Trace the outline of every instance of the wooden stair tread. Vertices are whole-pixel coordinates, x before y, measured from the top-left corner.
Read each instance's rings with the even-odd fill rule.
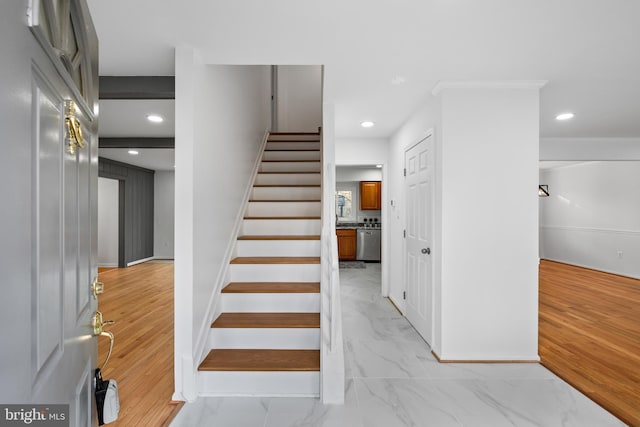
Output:
[[[273,203],[286,202],[290,203],[301,202],[307,203],[312,202],[321,202],[321,200],[319,199],[250,199],[249,202],[266,202]]]
[[[322,218],[319,216],[287,216],[283,217],[269,216],[245,216],[244,219],[249,220],[318,220]]]
[[[320,371],[320,354],[319,350],[287,350],[239,349],[218,349],[216,350],[211,350],[207,356],[200,365],[198,371]]]
[[[283,148],[281,149],[266,149],[263,151],[268,152],[300,152],[321,151],[318,149],[314,149],[310,148],[304,149],[287,149]]]
[[[316,171],[259,171],[258,174],[319,174],[322,172]]]
[[[262,160],[263,163],[282,163],[284,162],[297,163],[320,162],[320,160],[306,159],[299,160],[297,159],[286,159],[284,160]]]
[[[269,135],[318,135],[321,133],[317,132],[270,132]]]
[[[266,142],[283,143],[318,143],[321,141],[318,139],[313,139],[315,140],[307,139],[309,140],[299,139],[270,139]]]
[[[278,187],[287,188],[300,188],[304,187],[315,188],[319,188],[322,186],[318,184],[311,185],[313,184],[254,184],[253,188],[254,187],[267,188],[280,188]]]
[[[237,313],[222,313],[211,325],[212,328],[320,328],[320,313],[267,313],[245,312],[239,312]]]
[[[320,257],[237,257],[232,259],[230,263],[233,264],[320,264]]]
[[[241,235],[243,236],[238,236],[238,240],[320,240],[320,235]]]
[[[222,293],[320,293],[320,282],[230,282],[222,291]]]

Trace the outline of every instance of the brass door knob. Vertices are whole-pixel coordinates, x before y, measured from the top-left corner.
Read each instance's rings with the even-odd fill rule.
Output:
[[[102,335],[104,331],[103,328],[105,326],[114,324],[116,322],[114,320],[110,320],[104,321],[102,313],[98,311],[93,314],[91,325],[93,329],[93,334],[96,336]]]

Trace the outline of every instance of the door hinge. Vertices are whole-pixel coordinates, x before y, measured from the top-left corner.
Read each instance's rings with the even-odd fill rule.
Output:
[[[403,299],[406,300],[406,291],[403,291]]]
[[[406,178],[407,172],[406,167],[405,169],[404,167],[403,173]]]
[[[406,238],[406,230],[407,229],[403,230],[403,237]]]

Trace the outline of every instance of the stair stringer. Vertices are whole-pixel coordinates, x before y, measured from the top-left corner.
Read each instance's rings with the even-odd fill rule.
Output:
[[[203,321],[198,327],[198,332],[195,344],[194,358],[197,362],[194,367],[196,377],[198,373],[196,368],[206,356],[208,349],[207,345],[209,341],[210,326],[213,321],[221,312],[222,289],[229,280],[230,274],[230,261],[235,256],[237,240],[242,228],[244,216],[247,204],[250,199],[255,181],[262,162],[262,158],[266,145],[268,141],[270,132],[266,131],[263,137],[263,140],[254,163],[251,176],[244,191],[243,200],[235,222],[230,234],[227,246],[225,250],[225,256],[222,262],[221,267],[215,279],[214,291],[212,292],[207,305],[206,315]]]

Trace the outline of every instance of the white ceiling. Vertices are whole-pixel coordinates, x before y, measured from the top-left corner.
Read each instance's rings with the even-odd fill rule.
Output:
[[[174,100],[100,100],[99,107],[99,136],[104,137],[173,137],[175,125]],[[165,120],[161,123],[155,123],[148,121],[146,117],[151,114],[160,115]]]
[[[100,137],[175,137],[175,123],[174,100],[100,100],[100,108],[99,133]],[[174,149],[147,149],[133,148],[140,153],[134,156],[128,153],[129,149],[111,149],[99,148],[99,156],[110,159],[154,170],[174,171]],[[165,120],[161,123],[154,123],[147,120],[149,114],[160,115]]]
[[[197,48],[208,63],[229,64],[325,64],[325,101],[335,104],[337,137],[389,137],[418,106],[427,100],[434,85],[441,80],[549,80],[541,92],[541,137],[639,137],[640,131],[640,2],[625,0],[521,0],[402,0],[394,1],[348,0],[184,0],[180,1],[138,0],[88,0],[100,41],[100,75],[174,75],[174,47],[188,45]],[[577,116],[570,122],[555,122],[554,115],[565,110],[572,110]],[[364,130],[358,124],[365,119],[376,121],[376,127]],[[125,130],[110,128],[103,114],[101,128],[113,134]],[[404,77],[404,84],[394,85],[392,79],[398,76]],[[136,132],[135,125],[126,132]]]
[[[173,149],[108,149],[99,148],[99,156],[105,158],[153,170],[170,171],[174,171],[175,158]],[[130,150],[138,151],[138,155],[132,155],[127,152]]]

